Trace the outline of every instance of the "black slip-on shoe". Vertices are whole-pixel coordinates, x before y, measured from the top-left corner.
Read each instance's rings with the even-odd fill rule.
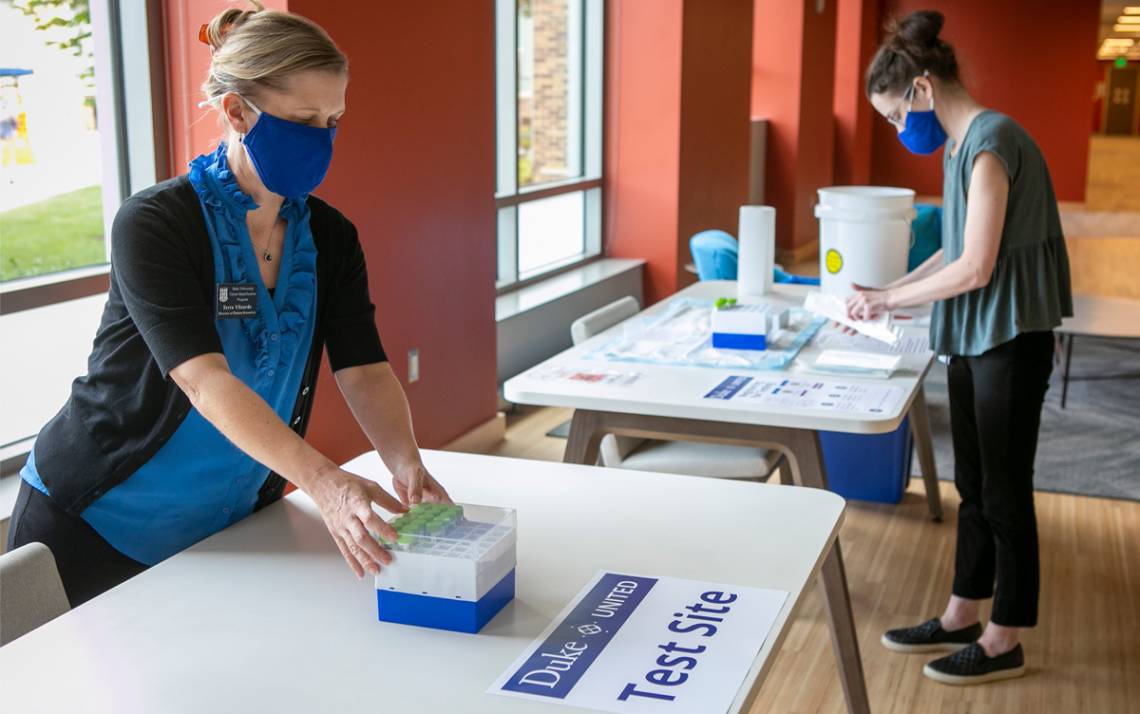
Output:
[[[939,618],[934,618],[914,627],[889,630],[881,638],[881,644],[890,650],[906,653],[919,653],[949,651],[957,651],[976,641],[982,635],[982,627],[980,623],[952,631],[947,631],[942,628]]]
[[[1019,644],[1009,651],[995,657],[989,657],[980,644],[974,643],[960,651],[933,661],[924,666],[924,675],[938,682],[951,685],[969,685],[1019,677],[1025,673],[1023,649]]]

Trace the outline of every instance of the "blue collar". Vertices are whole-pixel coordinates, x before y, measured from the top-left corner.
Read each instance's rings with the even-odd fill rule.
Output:
[[[220,142],[218,146],[212,153],[199,155],[189,163],[190,179],[203,201],[214,207],[222,208],[235,217],[244,218],[246,213],[257,209],[258,205],[249,194],[242,189],[228,163],[226,142]],[[288,220],[298,218],[306,205],[307,195],[299,197],[286,198],[281,207],[279,214]]]

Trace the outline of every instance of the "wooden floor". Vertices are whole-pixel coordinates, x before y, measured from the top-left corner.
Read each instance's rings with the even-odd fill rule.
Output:
[[[1046,493],[1036,495],[1043,571],[1039,626],[1023,634],[1029,673],[1021,679],[969,688],[948,687],[925,679],[920,672],[929,655],[902,655],[886,651],[878,642],[883,629],[916,623],[942,611],[952,574],[957,497],[951,484],[941,483],[946,523],[929,523],[919,478],[914,479],[901,505],[893,506],[850,502],[841,536],[872,709],[876,713],[945,712],[1050,712],[1110,714],[1140,711],[1140,504]],[[845,711],[820,595],[813,590],[796,620],[752,711],[797,713]],[[494,453],[505,456],[559,461],[566,441],[545,436],[546,432],[569,418],[570,410],[521,407],[508,418],[507,438]]]

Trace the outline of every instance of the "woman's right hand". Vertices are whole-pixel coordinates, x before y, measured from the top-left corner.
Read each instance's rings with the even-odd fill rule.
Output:
[[[378,543],[374,535],[378,535],[393,543],[398,535],[372,508],[373,502],[389,512],[402,513],[408,509],[375,482],[332,466],[317,477],[308,493],[317,505],[324,521],[338,548],[351,569],[362,579],[365,571],[377,575],[381,567],[391,562],[391,554]]]

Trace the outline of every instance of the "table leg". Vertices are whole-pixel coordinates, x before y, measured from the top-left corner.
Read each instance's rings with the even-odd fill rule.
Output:
[[[1062,377],[1062,385],[1061,406],[1062,410],[1066,407],[1068,386],[1070,377],[1070,368],[1073,345],[1074,338],[1074,334],[1070,334],[1065,337],[1066,344],[1065,355]]]
[[[596,465],[599,455],[600,443],[604,433],[601,429],[600,418],[598,412],[579,409],[574,412],[572,419],[563,461],[567,463],[590,465]]]
[[[928,409],[924,394],[924,387],[920,385],[917,391],[910,411],[911,427],[917,449],[931,520],[941,523],[943,514],[934,455]]]
[[[838,537],[822,566],[819,582],[828,616],[834,650],[848,711],[859,714],[869,714],[870,708],[856,631]],[[797,431],[793,443],[789,445],[792,455],[791,471],[796,485],[826,489],[826,475],[819,444],[818,433],[813,431]]]

